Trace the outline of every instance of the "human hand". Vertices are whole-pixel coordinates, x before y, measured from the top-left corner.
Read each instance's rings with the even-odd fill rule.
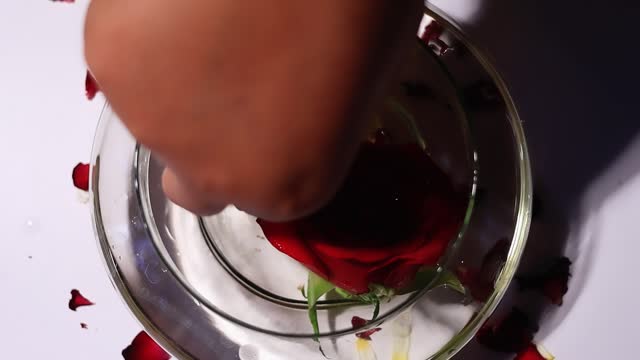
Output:
[[[385,88],[385,78],[404,49],[413,43],[421,15],[422,1],[368,0],[328,0],[312,3],[290,0],[255,2],[228,0],[192,0],[187,2],[139,0],[93,0],[88,11],[85,29],[85,54],[90,69],[113,108],[134,136],[164,161],[167,167],[163,175],[163,187],[168,197],[180,206],[200,214],[215,213],[230,204],[259,217],[272,221],[287,220],[308,214],[330,200],[346,175],[367,125],[368,115]]]

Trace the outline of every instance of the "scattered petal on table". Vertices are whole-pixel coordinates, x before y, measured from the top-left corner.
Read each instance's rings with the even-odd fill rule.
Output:
[[[122,355],[125,360],[168,360],[172,357],[154,341],[145,331],[141,331],[133,340],[131,344],[122,351]]]
[[[94,303],[89,300],[82,295],[78,290],[74,289],[71,292],[71,298],[69,301],[68,306],[70,310],[76,311],[78,307],[89,306],[94,305]]]

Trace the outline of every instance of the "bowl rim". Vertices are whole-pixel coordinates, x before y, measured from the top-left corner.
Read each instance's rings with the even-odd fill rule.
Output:
[[[225,319],[245,328],[265,334],[275,336],[298,339],[318,339],[336,337],[352,334],[378,326],[406,310],[418,301],[424,295],[431,290],[429,284],[420,290],[406,296],[402,301],[383,312],[373,321],[368,322],[366,326],[357,330],[351,326],[314,335],[310,328],[308,332],[290,333],[258,326],[230,314],[201,294],[184,276],[163,244],[151,204],[149,198],[149,184],[148,177],[151,153],[148,149],[137,144],[135,153],[134,172],[134,178],[138,186],[136,194],[152,244],[165,265],[182,287],[204,307]],[[454,253],[457,246],[466,233],[472,215],[475,199],[478,165],[475,146],[469,115],[462,105],[463,98],[457,91],[455,82],[437,56],[420,39],[415,40],[433,62],[435,67],[440,68],[443,78],[448,82],[452,94],[458,101],[453,109],[461,120],[464,132],[470,174],[468,186],[464,192],[466,204],[460,225],[456,233],[449,242],[446,250],[436,265],[439,275],[434,278],[431,283],[436,283]],[[212,248],[210,234],[203,232],[204,237],[211,251],[226,272],[234,278],[248,292],[276,305],[299,310],[306,309],[306,305],[282,297],[262,289],[241,275]],[[352,301],[327,301],[323,300],[318,303],[318,310],[324,310],[339,306],[363,305]],[[200,230],[203,230],[201,217],[199,219]]]
[[[522,122],[513,99],[506,83],[489,58],[486,51],[481,51],[455,22],[436,6],[426,1],[425,6],[425,14],[440,22],[450,24],[449,30],[454,34],[476,58],[495,83],[504,101],[507,112],[507,116],[514,136],[514,142],[517,147],[518,163],[520,179],[517,208],[517,217],[513,233],[511,246],[505,264],[496,278],[493,292],[476,314],[460,331],[435,354],[427,360],[447,359],[459,352],[475,335],[480,328],[496,309],[505,295],[510,284],[514,277],[526,245],[530,227],[533,191],[533,182],[531,170],[530,159]]]
[[[435,354],[428,359],[445,359],[451,357],[470,341],[480,327],[493,312],[504,296],[508,287],[514,276],[525,246],[531,220],[532,192],[532,183],[530,163],[524,132],[517,110],[506,84],[487,56],[476,47],[456,24],[443,14],[441,10],[428,2],[425,6],[425,14],[442,23],[450,31],[470,50],[496,84],[505,103],[518,157],[519,185],[516,222],[512,237],[512,242],[507,261],[496,279],[494,291],[472,319],[448,342]],[[101,250],[110,279],[122,297],[125,303],[154,339],[158,339],[159,343],[181,357],[190,358],[182,349],[182,347],[171,340],[147,317],[132,295],[114,262],[102,219],[98,189],[99,171],[92,172],[90,182],[90,193],[93,228]],[[108,120],[103,122],[104,110],[94,140],[92,152],[92,169],[98,168],[100,146]],[[413,294],[400,306],[389,312],[389,315],[399,313],[409,307],[428,290],[424,289]],[[321,334],[321,337],[330,337],[351,334],[357,331],[350,330],[346,331]],[[216,314],[234,323],[238,322],[216,311]],[[284,334],[253,329],[267,334],[280,336]],[[370,326],[376,326],[386,318],[383,318]],[[309,338],[309,336],[301,335],[293,338]],[[252,327],[239,324],[246,328],[252,329]],[[110,105],[106,104],[105,109]]]

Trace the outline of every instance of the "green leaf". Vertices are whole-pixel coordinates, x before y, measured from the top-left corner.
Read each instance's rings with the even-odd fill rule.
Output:
[[[371,321],[375,321],[377,318],[379,314],[380,308],[380,302],[376,297],[376,300],[374,304],[375,305],[373,314],[372,319]]]
[[[370,287],[371,291],[369,293],[358,295],[354,295],[343,289],[337,287],[334,289],[335,293],[342,297],[346,299],[355,300],[366,304],[370,304],[374,305],[374,310],[371,322],[372,321],[376,320],[379,314],[380,308],[380,298],[390,296],[391,293],[395,293],[393,289],[388,289],[379,285],[371,285]]]
[[[463,295],[466,295],[466,289],[465,287],[453,272],[449,271],[445,271],[442,275],[439,282],[439,286],[443,286],[447,288],[450,288],[455,291]]]
[[[308,312],[310,321],[315,335],[314,339],[318,342],[319,328],[317,314],[317,301],[324,295],[335,288],[334,285],[310,271],[308,275],[307,292]]]
[[[440,287],[450,288],[464,295],[466,292],[465,288],[453,272],[446,270],[438,271],[438,268],[433,267],[422,270],[416,274],[416,277],[410,286],[397,292],[401,295],[421,290],[425,288],[434,289]]]

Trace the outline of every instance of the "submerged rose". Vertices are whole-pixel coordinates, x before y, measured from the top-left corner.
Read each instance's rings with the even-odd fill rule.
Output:
[[[436,264],[457,232],[464,212],[463,203],[447,177],[419,146],[389,144],[378,142],[364,144],[344,184],[332,201],[318,212],[303,219],[284,223],[273,223],[261,219],[257,220],[271,244],[277,249],[305,265],[309,269],[338,287],[354,294],[368,293],[371,285],[381,285],[388,288],[401,289],[409,285],[421,268]]]

